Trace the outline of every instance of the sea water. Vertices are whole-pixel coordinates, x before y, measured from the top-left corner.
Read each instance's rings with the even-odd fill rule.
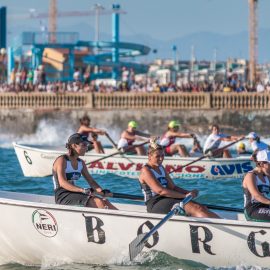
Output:
[[[55,145],[64,145],[68,135],[73,133],[69,126],[49,123],[43,120],[39,125],[35,134],[26,134],[19,136],[15,134],[4,134],[0,135],[0,190],[48,195],[53,195],[53,185],[50,177],[37,178],[33,177],[24,177],[12,146],[12,141],[24,143]],[[1,265],[0,270],[29,270],[44,269],[67,270],[75,269],[82,270],[90,269],[101,270],[121,270],[125,269],[132,270],[163,269],[181,269],[185,270],[192,269],[210,269],[198,263],[177,259],[161,252],[150,251],[139,259],[136,263],[130,262],[122,262],[112,265],[95,265],[73,264],[54,264],[50,263],[39,266],[28,266],[15,264]],[[220,181],[211,181],[203,179],[184,180],[176,179],[175,182],[182,187],[186,189],[200,189],[199,202],[224,206],[229,207],[243,207],[243,194],[240,180],[228,179]],[[131,179],[126,179],[110,174],[105,176],[93,175],[95,179],[103,188],[107,188],[114,192],[141,195],[140,187],[138,181]],[[229,269],[243,270],[246,269],[263,269],[259,267],[248,267],[244,265],[239,265]],[[120,131],[113,131],[111,135],[114,139],[120,134]],[[78,185],[86,186],[85,182],[81,180]],[[135,202],[124,200],[128,203],[137,203]],[[122,201],[113,198],[111,201]],[[215,268],[222,270],[226,268]],[[204,140],[205,136],[200,139]],[[192,144],[187,141],[187,144]]]

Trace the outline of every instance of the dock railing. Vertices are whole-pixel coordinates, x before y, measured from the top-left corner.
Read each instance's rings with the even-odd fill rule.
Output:
[[[270,109],[270,93],[184,93],[180,92],[176,93],[117,93],[65,93],[61,94],[47,93],[0,93],[0,109],[99,109],[185,109],[190,110],[201,109],[222,109],[247,110]]]

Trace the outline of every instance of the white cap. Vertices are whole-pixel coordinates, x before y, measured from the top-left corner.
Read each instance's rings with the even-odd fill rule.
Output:
[[[270,151],[268,150],[261,150],[260,152],[259,150],[256,157],[258,162],[269,162],[270,164]]]
[[[255,139],[259,137],[255,132],[250,132],[246,138],[251,139]]]

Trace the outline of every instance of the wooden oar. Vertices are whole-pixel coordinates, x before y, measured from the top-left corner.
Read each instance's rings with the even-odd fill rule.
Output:
[[[244,135],[243,137],[242,137],[239,139],[234,141],[227,145],[225,145],[225,146],[215,150],[212,152],[209,153],[214,157],[215,155],[216,154],[222,151],[238,142],[246,138]]]
[[[87,165],[103,160],[116,155],[119,154],[120,154],[120,155],[125,153],[136,148],[137,147],[142,146],[149,143],[149,141],[146,141],[140,144],[130,146],[124,151],[120,150],[113,153],[100,158],[93,161],[87,162],[86,165]]]
[[[243,209],[242,208],[238,208],[222,206],[217,205],[207,204],[202,203],[202,204],[210,209],[217,210],[227,211],[243,213]],[[113,192],[111,197],[114,198],[122,199],[126,199],[138,201],[142,201],[144,200],[143,196],[139,195],[135,195],[119,193],[115,193]]]
[[[118,150],[118,149],[117,145],[107,132],[106,131],[105,135],[111,143],[112,144],[114,148]],[[134,162],[123,154],[121,154],[121,156],[128,160],[131,164],[134,164]]]
[[[162,220],[147,233],[139,234],[129,245],[129,250],[130,260],[133,260],[142,250],[145,245],[147,240],[167,221],[174,215],[178,213],[182,210],[184,211],[183,206],[193,199],[191,198],[194,198],[190,195],[189,195],[180,203],[173,207],[173,208]]]
[[[245,137],[241,137],[241,138],[229,144],[224,146],[224,147],[219,148],[200,157],[180,167],[183,168],[184,168],[201,160],[208,157],[214,157],[215,155],[216,154],[222,151],[238,142],[244,139],[245,139]],[[169,174],[170,174],[176,171],[177,170],[179,169],[177,168],[169,172]]]
[[[105,135],[111,143],[116,150],[117,148],[118,150],[117,145],[107,132],[106,131]]]

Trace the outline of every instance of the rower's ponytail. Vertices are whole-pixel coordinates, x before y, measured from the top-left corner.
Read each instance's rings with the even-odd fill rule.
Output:
[[[149,143],[148,154],[150,155],[157,151],[162,150],[163,150],[163,148],[159,143],[159,141],[157,137],[152,137],[154,138],[151,138]]]
[[[72,156],[70,157],[75,156],[75,151],[72,147],[72,145],[67,143],[66,146],[67,150],[68,148],[68,152],[69,156]]]

